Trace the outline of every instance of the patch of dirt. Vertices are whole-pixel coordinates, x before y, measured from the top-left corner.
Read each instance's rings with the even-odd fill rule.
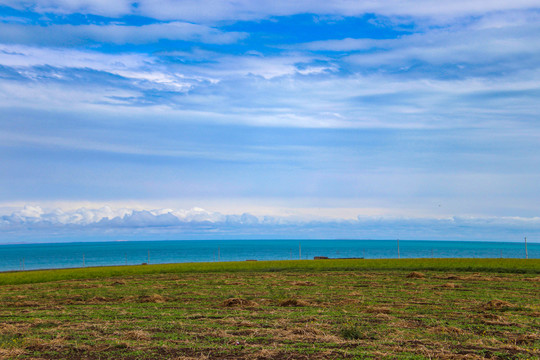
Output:
[[[308,281],[293,281],[291,284],[291,285],[296,286],[316,286],[316,284],[312,282]]]
[[[418,279],[425,278],[425,274],[422,274],[424,273],[414,271],[414,272],[409,273],[406,277],[409,278],[416,278]]]

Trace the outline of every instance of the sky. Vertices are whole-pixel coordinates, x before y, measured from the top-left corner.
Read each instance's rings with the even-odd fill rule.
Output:
[[[54,241],[93,241],[97,240],[313,238],[475,240],[540,241],[540,0],[372,1],[288,1],[200,0],[194,1],[0,0],[0,243]]]

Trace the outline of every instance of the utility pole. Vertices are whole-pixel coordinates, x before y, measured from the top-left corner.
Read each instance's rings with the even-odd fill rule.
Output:
[[[83,267],[85,267],[85,255],[83,252]]]
[[[398,259],[400,259],[400,252],[399,243],[399,239],[397,239],[397,245]]]
[[[302,259],[301,250],[301,243],[299,243],[299,259],[301,260]]]
[[[525,242],[525,251],[526,259],[528,259],[528,255],[527,244],[527,239],[526,237],[524,238]]]

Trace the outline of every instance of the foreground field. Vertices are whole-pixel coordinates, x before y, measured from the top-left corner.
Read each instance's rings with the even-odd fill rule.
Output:
[[[439,268],[433,265],[402,268],[403,264],[365,267],[365,261],[356,260],[341,269],[337,261],[292,262],[289,268],[283,263],[233,264],[212,264],[218,268],[184,268],[180,271],[158,271],[159,267],[132,267],[124,269],[129,275],[91,279],[66,279],[66,273],[56,271],[0,274],[0,282],[17,284],[0,286],[0,358],[89,359],[360,359],[366,358],[411,359],[540,359],[540,310],[538,261],[529,262],[520,270],[519,263],[500,261],[495,265],[483,266],[484,271],[468,271],[465,263],[454,272],[441,259]],[[106,272],[116,268],[70,270],[73,277],[93,277],[83,272]],[[478,260],[470,260],[470,266],[481,264]],[[48,282],[59,277],[63,276],[64,280]]]

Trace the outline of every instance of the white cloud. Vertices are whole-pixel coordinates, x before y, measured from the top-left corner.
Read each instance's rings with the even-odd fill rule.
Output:
[[[3,106],[56,106],[77,109],[110,111],[112,117],[121,112],[128,114],[131,108],[179,121],[244,124],[258,126],[277,126],[327,128],[393,128],[408,129],[474,126],[489,127],[495,122],[500,123],[508,117],[524,120],[536,116],[539,107],[532,99],[539,86],[540,74],[538,28],[540,17],[537,12],[515,12],[503,15],[496,12],[450,26],[389,40],[345,38],[303,44],[301,51],[282,51],[279,55],[267,56],[254,52],[238,55],[221,54],[199,49],[148,54],[125,53],[106,54],[96,51],[0,44],[0,63],[29,82],[0,81]],[[105,37],[110,29],[112,41],[122,42],[129,37],[147,41],[163,36],[170,38],[168,24],[146,26],[148,34],[131,33],[131,26],[106,25],[106,31],[95,25],[74,28],[83,29],[96,38]],[[209,27],[184,23],[178,36],[222,36]],[[345,55],[312,53],[319,50],[349,52]],[[497,98],[497,92],[513,92],[507,99]],[[92,72],[99,72],[103,78],[92,80]],[[71,104],[64,103],[68,96]]]
[[[96,51],[87,51],[59,48],[53,48],[37,47],[21,45],[14,45],[0,44],[0,63],[5,66],[23,67],[42,66],[81,68],[86,68],[111,72],[140,68],[153,63],[152,58],[147,55],[130,53],[116,54],[107,54]]]
[[[131,7],[132,1],[126,0],[119,0],[111,2],[106,0],[43,0],[31,1],[25,0],[21,1],[17,0],[1,0],[0,4],[6,5],[18,9],[29,9],[41,13],[47,13],[68,14],[72,13],[93,14],[107,16],[120,16],[131,13],[132,11]]]
[[[123,217],[134,212],[130,209],[116,209],[114,210],[107,206],[95,209],[80,208],[72,210],[64,210],[57,208],[46,211],[39,206],[26,205],[21,209],[16,210],[2,216],[5,224],[40,224],[63,225],[86,225],[96,223],[104,219],[111,219],[117,217]]]
[[[126,54],[118,57],[117,63],[112,56],[76,51],[44,50],[17,46],[5,47],[17,54],[0,53],[0,60],[31,81],[0,81],[0,104],[5,107],[19,106],[38,110],[52,107],[65,111],[102,113],[106,117],[119,119],[135,116],[139,118],[147,116],[159,121],[171,121],[294,127],[333,128],[430,128],[489,127],[496,123],[500,125],[506,117],[526,121],[537,114],[538,108],[533,95],[539,88],[540,70],[528,69],[499,75],[495,78],[476,76],[447,79],[420,78],[383,73],[350,75],[346,77],[331,73],[322,77],[297,74],[296,61],[308,58],[285,57],[274,59],[235,59],[246,67],[236,68],[232,56],[212,65],[192,67],[181,65],[165,66],[152,57]],[[497,92],[516,93],[507,99],[497,97]],[[159,97],[147,97],[146,90],[160,91]],[[69,57],[78,67],[69,67]]]
[[[187,223],[211,223],[244,224],[255,224],[259,222],[258,218],[250,214],[245,213],[241,215],[224,215],[218,212],[212,212],[196,207],[188,210],[182,209],[175,210],[169,208],[148,210],[144,209],[122,208],[113,209],[108,206],[97,208],[81,208],[66,210],[59,208],[45,210],[38,206],[27,205],[22,208],[17,209],[0,216],[2,226],[8,230],[14,227],[18,228],[26,226],[53,227],[77,226],[110,228],[125,227],[137,228],[142,227],[158,227],[177,226]]]
[[[210,238],[226,234],[241,234],[255,239],[275,235],[295,236],[317,238],[335,238],[345,235],[352,238],[376,238],[387,239],[396,237],[414,239],[447,239],[504,240],[511,241],[520,239],[525,232],[533,242],[540,237],[540,217],[446,217],[442,218],[361,216],[356,219],[333,218],[307,218],[303,217],[266,215],[255,216],[248,213],[227,215],[198,208],[188,210],[156,209],[152,210],[104,207],[95,209],[81,208],[70,210],[55,209],[45,210],[37,206],[26,206],[5,215],[0,215],[0,227],[9,238],[22,236],[26,239],[40,240],[44,237],[57,236],[80,236],[81,232],[88,234],[101,234],[108,237],[117,235],[135,240],[140,236],[167,237],[171,234],[182,239],[186,234]]]
[[[534,35],[540,31],[540,26],[530,26],[519,32],[511,31],[494,31],[490,30],[473,32],[465,30],[459,31],[435,31],[425,34],[418,34],[407,36],[397,40],[388,40],[380,42],[371,41],[371,46],[381,49],[372,53],[350,55],[347,59],[357,65],[376,67],[386,66],[390,65],[392,68],[409,67],[412,61],[421,61],[433,65],[439,66],[447,64],[463,65],[476,64],[496,65],[495,69],[527,62],[527,57],[535,56],[540,50],[540,40]],[[329,47],[339,48],[339,46],[356,45],[345,42],[341,43],[337,42],[330,43]],[[468,69],[462,68],[463,73],[471,73]],[[532,65],[539,65],[533,61]]]
[[[58,48],[47,48],[22,45],[12,45],[0,44],[0,62],[3,66],[10,67],[17,72],[20,76],[33,81],[33,85],[26,83],[7,83],[0,80],[0,86],[4,85],[12,96],[25,96],[32,93],[34,87],[40,88],[40,83],[56,81],[58,85],[52,85],[63,88],[69,93],[74,94],[70,98],[82,97],[82,102],[117,102],[122,98],[140,97],[139,91],[147,89],[155,89],[164,91],[185,92],[192,88],[193,84],[214,80],[205,79],[198,75],[191,76],[178,72],[172,71],[165,66],[158,64],[158,59],[150,55],[130,53],[118,54],[106,54],[95,51]],[[34,94],[30,96],[36,99],[43,97],[50,97],[55,92],[44,92],[38,88],[40,95]],[[88,88],[95,86],[100,88],[100,92],[88,92]],[[60,103],[65,103],[65,94],[61,94]],[[16,91],[18,86],[22,86],[21,92]]]

